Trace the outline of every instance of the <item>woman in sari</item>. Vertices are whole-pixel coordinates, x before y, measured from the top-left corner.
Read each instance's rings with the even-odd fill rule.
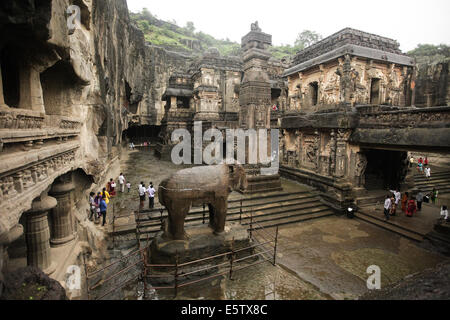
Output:
[[[407,218],[408,217],[411,217],[416,213],[417,209],[416,204],[414,200],[415,199],[410,199],[408,202],[406,213]]]
[[[406,212],[407,204],[409,196],[408,192],[405,192],[402,197],[401,202],[401,207],[403,212]]]

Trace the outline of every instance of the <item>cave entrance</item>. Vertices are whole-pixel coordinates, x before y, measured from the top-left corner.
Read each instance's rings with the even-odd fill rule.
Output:
[[[0,59],[1,61],[1,74],[3,86],[3,90],[4,100],[6,104],[10,107],[15,108],[19,108],[20,98],[20,87],[19,60],[17,54],[17,49],[15,50],[11,48],[5,48],[1,53]]]
[[[383,190],[399,188],[405,177],[408,166],[406,159],[407,159],[407,152],[386,150],[368,149],[363,151],[367,159],[367,166],[365,172],[365,188],[368,190]]]
[[[376,78],[372,78],[371,83],[370,100],[370,104],[374,104],[375,105],[380,103],[380,79]]]
[[[122,133],[122,141],[127,141],[132,142],[135,144],[140,144],[145,142],[149,142],[152,144],[156,144],[158,136],[161,130],[161,126],[149,125],[141,125],[139,126],[132,126],[130,127]]]

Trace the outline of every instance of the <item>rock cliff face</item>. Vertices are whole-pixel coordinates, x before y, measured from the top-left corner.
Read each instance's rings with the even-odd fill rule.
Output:
[[[436,60],[430,59],[430,61],[424,61],[417,64],[417,74],[415,99],[415,105],[419,107],[444,106],[450,105],[450,86],[448,85],[449,73],[449,65],[450,57],[442,58]]]
[[[186,68],[189,58],[160,48],[146,45],[142,33],[130,23],[126,0],[44,0],[40,1],[19,0],[0,2],[0,281],[2,268],[7,267],[8,249],[13,242],[21,241],[25,247],[24,227],[32,202],[47,194],[57,180],[64,175],[68,182],[74,184],[69,211],[75,222],[71,228],[84,240],[87,230],[96,228],[86,227],[87,196],[90,190],[99,191],[104,185],[106,179],[118,175],[117,160],[121,153],[122,133],[134,118],[144,124],[159,124],[164,110],[161,100],[172,71]],[[53,209],[49,209],[48,216],[51,222]],[[56,228],[54,224],[50,223],[50,228]]]

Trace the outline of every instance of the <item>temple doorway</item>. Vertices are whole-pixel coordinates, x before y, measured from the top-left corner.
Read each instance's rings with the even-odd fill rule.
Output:
[[[370,104],[374,104],[375,105],[380,103],[380,79],[376,78],[372,78],[371,83],[370,100]]]
[[[407,152],[386,150],[368,149],[363,151],[367,159],[367,166],[365,172],[365,188],[368,190],[383,190],[399,188],[406,175],[408,166],[407,161]]]

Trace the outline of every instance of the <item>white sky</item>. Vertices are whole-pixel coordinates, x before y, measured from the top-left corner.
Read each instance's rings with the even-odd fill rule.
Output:
[[[179,26],[185,26],[187,21],[192,21],[197,31],[201,31],[220,39],[228,38],[239,43],[241,38],[250,31],[250,24],[257,20],[262,31],[272,35],[273,45],[293,44],[298,33],[306,29],[315,31],[326,37],[346,27],[350,27],[364,31],[395,39],[400,43],[400,48],[405,52],[415,48],[420,43],[438,44],[442,43],[450,44],[450,0],[363,0],[264,0],[127,0],[129,11],[136,12],[145,7],[154,15],[163,20],[175,20]]]

